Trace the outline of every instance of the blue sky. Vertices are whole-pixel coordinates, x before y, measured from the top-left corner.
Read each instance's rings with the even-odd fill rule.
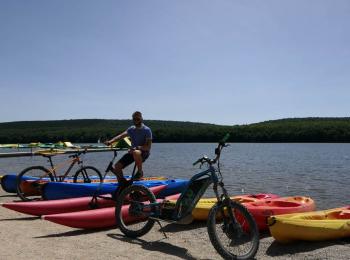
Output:
[[[192,121],[229,125],[250,123],[283,118],[298,117],[350,116],[350,0],[263,0],[239,1],[179,0],[173,1],[157,0],[122,1],[52,0],[0,0],[0,122],[36,120],[48,120],[90,118],[119,119],[130,118],[133,111],[142,110],[145,119]]]

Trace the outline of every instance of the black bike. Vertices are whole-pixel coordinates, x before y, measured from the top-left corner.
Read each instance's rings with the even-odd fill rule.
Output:
[[[217,203],[211,209],[208,217],[207,226],[209,237],[214,247],[221,256],[226,259],[249,259],[255,256],[259,246],[259,232],[255,220],[245,207],[240,203],[231,200],[224,186],[223,179],[220,169],[220,158],[221,150],[228,145],[225,145],[229,135],[226,135],[224,139],[220,142],[215,150],[216,155],[215,159],[210,159],[205,156],[197,160],[194,164],[206,164],[208,169],[197,174],[192,177],[187,188],[182,193],[180,197],[175,204],[165,201],[157,202],[155,196],[148,188],[138,185],[132,185],[124,189],[118,197],[116,207],[116,221],[120,229],[126,236],[134,238],[141,236],[149,232],[156,221],[160,224],[159,221],[178,222],[190,217],[193,209],[208,187],[209,185],[213,184],[213,189],[217,199]],[[220,188],[221,192],[217,189]]]

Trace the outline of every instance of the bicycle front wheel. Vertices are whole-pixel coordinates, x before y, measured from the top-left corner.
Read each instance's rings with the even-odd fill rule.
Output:
[[[90,166],[86,166],[81,168],[74,174],[73,181],[75,183],[90,183],[94,182],[99,183],[103,182],[103,178],[99,170],[94,167]]]
[[[53,176],[49,170],[44,167],[40,166],[33,166],[25,169],[16,177],[16,188],[17,194],[23,201],[27,201],[38,200],[42,198],[41,187],[43,184],[54,180]]]
[[[225,259],[250,259],[255,256],[259,246],[259,232],[255,221],[252,216],[244,206],[236,202],[230,201],[215,204],[209,213],[207,225],[210,240],[217,252]]]
[[[133,185],[124,189],[120,194],[117,199],[115,216],[117,225],[124,234],[128,237],[136,238],[144,235],[150,231],[154,224],[154,220],[149,218],[151,211],[150,203],[155,203],[156,199],[154,195],[147,187],[139,185]]]

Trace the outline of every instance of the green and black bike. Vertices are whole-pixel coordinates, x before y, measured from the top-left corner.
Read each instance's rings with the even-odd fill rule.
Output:
[[[231,200],[224,186],[223,179],[220,169],[220,158],[221,150],[228,145],[225,145],[229,135],[226,135],[224,139],[220,141],[215,151],[216,158],[210,159],[205,156],[197,160],[194,164],[206,164],[208,168],[192,177],[187,187],[181,194],[176,203],[170,203],[167,201],[158,202],[153,194],[148,188],[138,185],[131,185],[122,190],[117,200],[116,207],[116,221],[119,228],[126,236],[134,238],[139,237],[149,232],[156,221],[160,224],[159,221],[176,222],[181,222],[187,218],[190,218],[193,209],[208,187],[213,183],[213,189],[217,199],[217,203],[211,208],[208,218],[207,227],[210,240],[214,247],[221,256],[226,259],[250,259],[255,256],[259,246],[259,232],[255,220],[245,207],[240,203]],[[122,210],[125,203],[129,203],[127,214]]]

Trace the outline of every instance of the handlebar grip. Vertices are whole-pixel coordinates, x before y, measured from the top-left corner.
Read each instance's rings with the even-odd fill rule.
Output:
[[[230,133],[227,133],[220,142],[220,144],[222,144],[226,143],[230,136]]]

